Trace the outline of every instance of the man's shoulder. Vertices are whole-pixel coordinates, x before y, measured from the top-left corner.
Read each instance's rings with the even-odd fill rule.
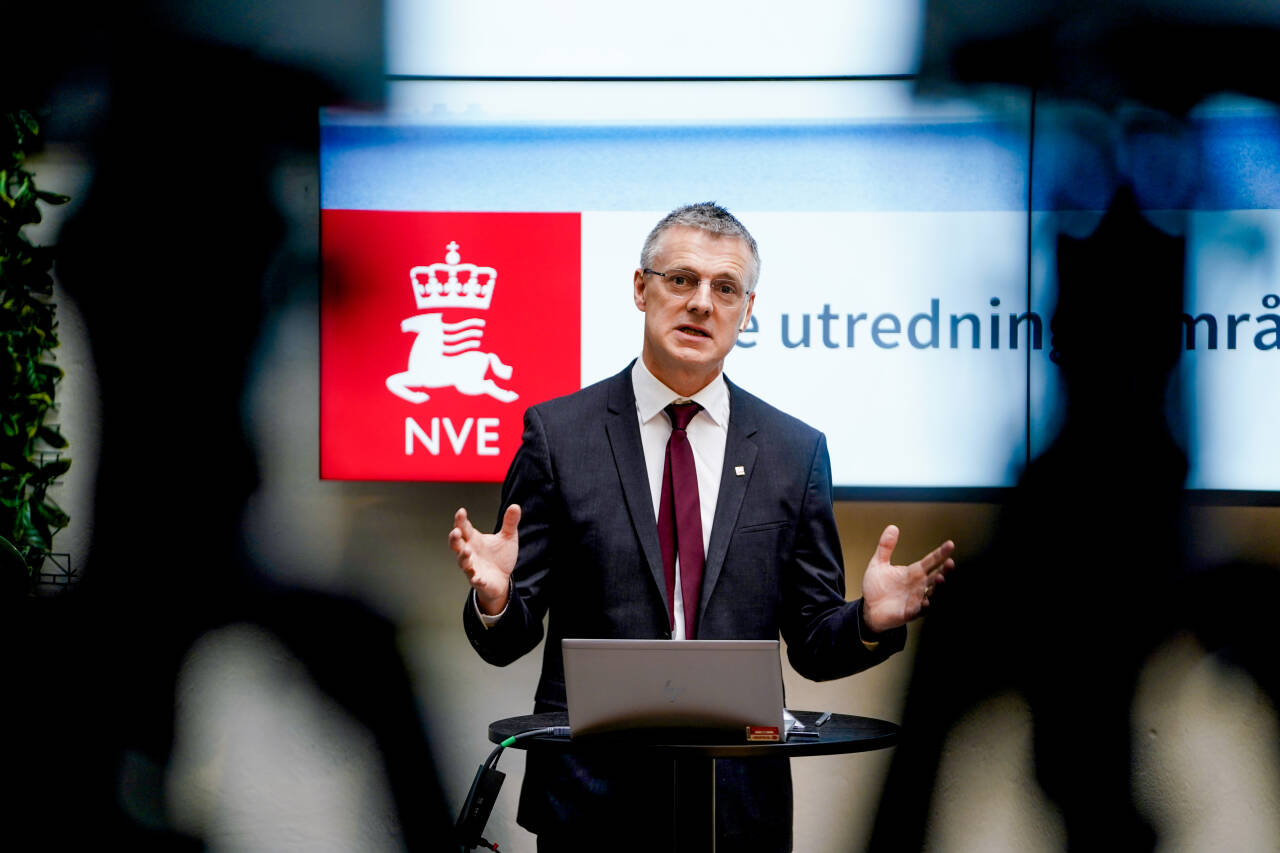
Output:
[[[595,411],[602,413],[611,405],[615,407],[629,400],[634,406],[634,396],[630,390],[629,365],[619,373],[568,394],[547,400],[530,407],[529,413],[548,423],[557,423],[582,417],[584,413]]]
[[[788,436],[808,444],[824,437],[820,431],[796,417],[774,406],[730,381],[728,384],[730,392],[730,421],[737,420],[741,425],[767,432],[774,436]]]

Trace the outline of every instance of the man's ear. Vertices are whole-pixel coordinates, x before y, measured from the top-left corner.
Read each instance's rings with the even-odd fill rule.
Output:
[[[636,307],[643,312],[646,310],[645,299],[645,277],[643,269],[636,268],[633,278],[633,296]]]
[[[738,329],[739,333],[745,332],[749,324],[751,318],[754,305],[755,294],[754,291],[748,295],[747,307]]]

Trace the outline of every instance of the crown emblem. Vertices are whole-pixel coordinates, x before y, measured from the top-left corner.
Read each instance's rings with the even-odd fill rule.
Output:
[[[483,267],[470,263],[460,263],[459,245],[455,240],[446,245],[447,252],[445,261],[414,267],[409,271],[416,304],[419,309],[454,307],[463,307],[487,310],[492,299],[497,273],[493,267]]]

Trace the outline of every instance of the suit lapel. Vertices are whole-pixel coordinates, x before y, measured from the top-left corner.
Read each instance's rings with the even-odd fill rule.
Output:
[[[705,609],[723,566],[727,551],[753,472],[758,449],[754,436],[757,430],[755,412],[751,406],[751,399],[726,379],[730,395],[730,414],[723,465],[721,474],[711,538],[704,568],[699,607],[698,624],[703,624]]]
[[[606,429],[631,522],[665,609],[668,613],[671,605],[666,599],[666,585],[656,521],[638,424],[635,399],[630,377],[631,365],[615,377],[610,384]]]

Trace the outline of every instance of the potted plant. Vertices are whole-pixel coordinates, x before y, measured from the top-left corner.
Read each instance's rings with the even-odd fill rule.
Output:
[[[26,109],[5,109],[0,121],[0,536],[11,542],[26,563],[29,581],[37,576],[46,555],[52,552],[53,536],[69,522],[67,514],[48,496],[49,487],[71,464],[59,451],[68,444],[56,426],[45,423],[62,371],[52,360],[52,351],[58,344],[52,275],[54,247],[33,245],[22,233],[24,226],[42,221],[38,203],[63,204],[69,197],[36,189],[33,173],[23,167],[28,156],[38,150],[42,142],[38,120]]]

